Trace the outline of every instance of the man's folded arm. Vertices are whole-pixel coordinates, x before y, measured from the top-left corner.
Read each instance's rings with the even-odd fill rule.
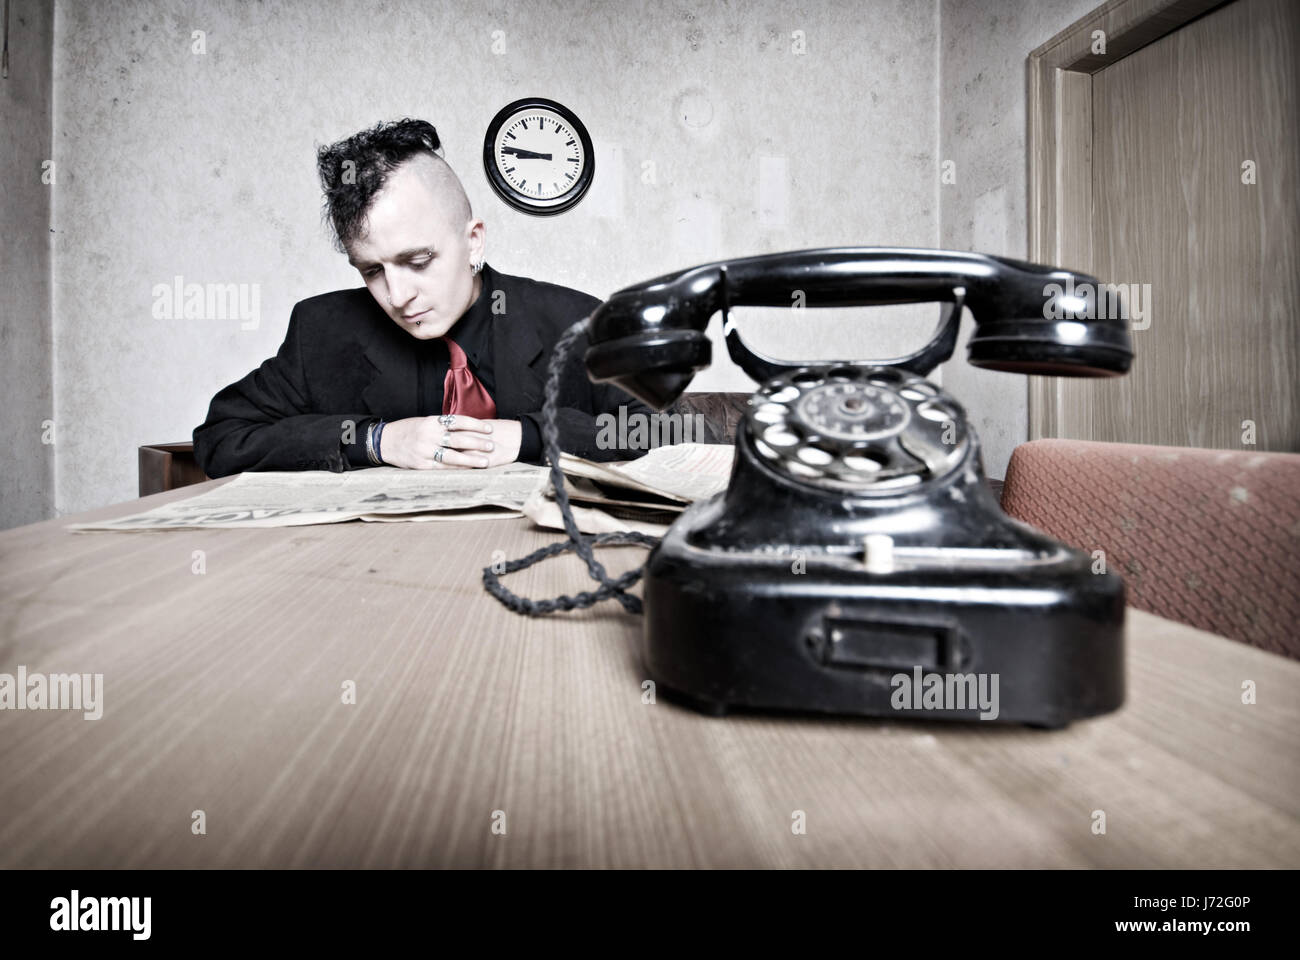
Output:
[[[635,459],[645,455],[648,446],[627,446],[631,431],[620,431],[620,424],[636,423],[639,414],[649,423],[653,409],[612,384],[592,382],[587,375],[584,359],[588,339],[583,335],[577,339],[567,357],[560,379],[560,391],[557,400],[557,430],[560,450],[597,462]],[[524,425],[519,459],[523,462],[543,463],[545,459],[542,436],[543,412],[538,410],[524,414],[520,419]],[[530,435],[536,433],[536,449],[530,449]]]
[[[365,425],[376,418],[367,413],[324,414],[313,411],[310,392],[303,372],[300,320],[295,306],[284,341],[274,357],[263,362],[256,370],[218,392],[211,402],[205,422],[193,431],[195,458],[207,475],[214,478],[247,471],[326,469],[340,473],[357,464],[356,452],[364,456]],[[344,438],[356,441],[351,447],[344,446]]]
[[[595,414],[573,407],[557,407],[557,429],[560,450],[586,459],[599,462],[637,459],[645,454],[648,448],[643,446],[627,446],[618,429],[619,422],[616,404],[614,409]],[[538,437],[535,455],[531,456],[527,447],[521,444],[520,462],[540,464],[546,462],[542,438],[543,414],[541,410],[522,416],[526,444],[530,422]],[[629,396],[626,402],[628,415],[638,412],[648,415],[654,411]]]

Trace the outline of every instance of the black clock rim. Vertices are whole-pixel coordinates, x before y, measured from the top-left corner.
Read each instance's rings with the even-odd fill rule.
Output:
[[[483,164],[489,183],[501,199],[516,209],[534,216],[551,216],[567,211],[583,199],[594,177],[595,158],[590,137],[585,126],[573,111],[556,101],[539,97],[527,97],[512,102],[498,111],[488,126],[483,145]],[[588,161],[571,191],[570,197],[561,203],[543,207],[533,206],[507,183],[496,168],[493,146],[496,133],[510,116],[520,111],[538,107],[554,111],[572,125],[578,136]]]

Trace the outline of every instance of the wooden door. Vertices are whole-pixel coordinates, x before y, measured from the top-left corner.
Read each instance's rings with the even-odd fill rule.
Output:
[[[1140,316],[1132,320],[1135,364],[1127,377],[1112,381],[1052,380],[1031,391],[1031,402],[1049,407],[1032,417],[1038,435],[1228,449],[1300,451],[1300,154],[1298,143],[1300,5],[1293,0],[1235,0],[1203,14],[1120,58],[1091,55],[1076,63],[1068,76],[1058,76],[1056,167],[1061,174],[1055,251],[1062,265],[1086,270],[1135,294]]]

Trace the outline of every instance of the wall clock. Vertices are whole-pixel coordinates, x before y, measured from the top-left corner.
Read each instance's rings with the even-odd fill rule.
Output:
[[[555,101],[534,97],[512,102],[499,111],[489,125],[484,139],[483,160],[487,178],[496,192],[506,203],[526,213],[537,215],[554,215],[569,209],[581,200],[590,186],[594,172],[594,158],[591,140],[585,127],[573,112]]]

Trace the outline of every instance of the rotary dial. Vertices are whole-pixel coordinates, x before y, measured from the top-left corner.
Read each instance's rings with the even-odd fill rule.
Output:
[[[950,473],[962,461],[970,443],[960,406],[923,378],[895,368],[850,364],[831,367],[805,367],[773,380],[750,398],[745,425],[756,450],[774,468],[794,478],[835,489],[850,489],[865,493],[895,492]]]

